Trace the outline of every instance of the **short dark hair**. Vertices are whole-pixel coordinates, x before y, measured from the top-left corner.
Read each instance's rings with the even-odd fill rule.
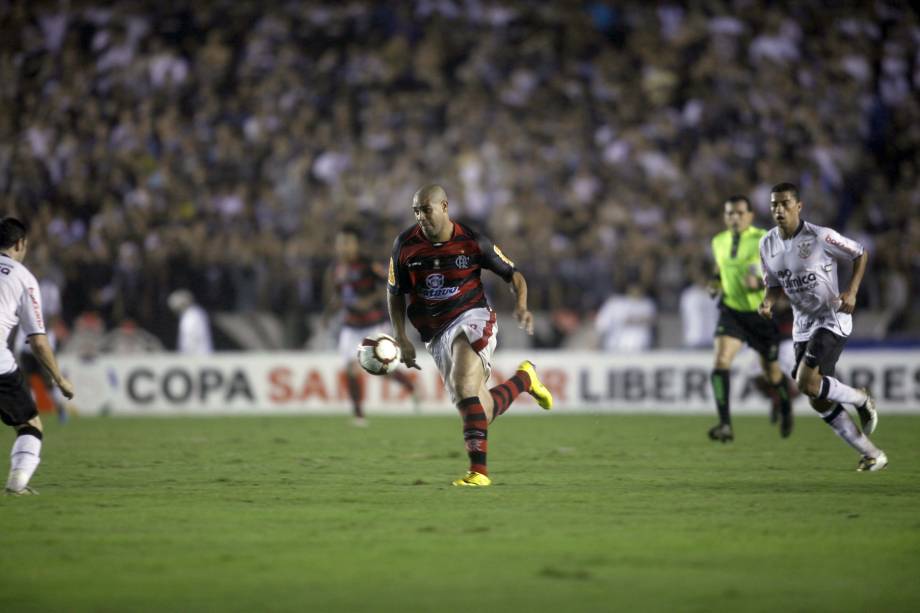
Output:
[[[7,217],[0,221],[0,249],[6,249],[14,246],[18,241],[26,238],[28,231],[27,227],[24,223],[17,219],[12,217]]]
[[[774,193],[791,192],[795,201],[799,201],[799,194],[798,189],[796,185],[789,182],[783,182],[775,185],[771,190],[771,194]]]
[[[751,203],[749,199],[744,195],[732,195],[727,198],[725,202],[728,203],[742,202],[745,203],[748,212],[753,212],[753,208]]]

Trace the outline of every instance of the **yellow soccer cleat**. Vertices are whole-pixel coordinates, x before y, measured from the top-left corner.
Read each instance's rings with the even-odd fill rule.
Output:
[[[531,386],[529,392],[535,399],[540,407],[545,410],[551,410],[553,405],[553,396],[547,387],[541,382],[536,373],[533,363],[526,359],[518,366],[518,370],[526,372],[530,378]]]
[[[452,482],[452,486],[481,487],[490,486],[492,482],[488,476],[477,472],[469,471],[465,476]]]

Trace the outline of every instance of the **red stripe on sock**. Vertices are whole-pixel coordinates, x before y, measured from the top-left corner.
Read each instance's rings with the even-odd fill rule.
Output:
[[[470,471],[477,472],[485,475],[488,474],[487,465],[488,437],[488,420],[483,407],[478,397],[470,397],[456,403],[463,422],[463,437],[470,463]]]

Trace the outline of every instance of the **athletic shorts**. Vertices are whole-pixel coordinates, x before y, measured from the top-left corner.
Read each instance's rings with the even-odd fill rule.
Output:
[[[478,354],[482,362],[487,380],[491,374],[491,362],[497,343],[497,325],[495,313],[489,308],[475,308],[464,312],[436,336],[426,343],[426,348],[432,356],[441,375],[445,385],[455,405],[460,399],[456,398],[454,392],[449,383],[453,365],[452,360],[452,344],[458,335],[464,334],[472,347]]]
[[[792,371],[792,378],[795,379],[798,367],[803,360],[810,361],[816,361],[819,370],[822,375],[831,376],[835,375],[835,367],[848,338],[837,335],[826,328],[818,328],[808,341],[794,343],[795,357],[795,365]]]
[[[384,323],[366,327],[359,327],[343,326],[339,332],[338,345],[338,351],[343,360],[347,363],[357,360],[357,351],[363,339],[374,334],[383,332],[389,334],[389,327]]]
[[[17,369],[12,372],[0,376],[0,421],[9,426],[21,426],[38,415],[37,407],[21,371]]]
[[[739,339],[747,344],[765,359],[770,362],[777,361],[780,338],[778,328],[774,322],[761,316],[756,312],[745,312],[732,309],[722,304],[720,308],[720,316],[716,327],[715,336],[728,336]]]

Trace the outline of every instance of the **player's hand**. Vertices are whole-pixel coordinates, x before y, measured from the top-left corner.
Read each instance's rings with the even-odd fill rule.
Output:
[[[761,302],[758,308],[759,315],[767,319],[772,319],[773,315],[772,311],[773,307],[772,303],[765,300]]]
[[[528,309],[517,307],[514,312],[514,317],[518,322],[520,328],[526,331],[528,335],[533,335],[534,331],[534,323],[532,314]]]
[[[62,393],[66,399],[71,400],[74,396],[74,390],[73,385],[67,378],[62,378],[56,383]]]
[[[400,347],[401,357],[401,362],[405,364],[407,367],[421,370],[420,366],[416,363],[416,350],[411,340],[406,337],[396,339]]]
[[[840,294],[839,299],[840,303],[837,310],[842,313],[851,314],[854,312],[856,304],[856,293],[848,290]]]

